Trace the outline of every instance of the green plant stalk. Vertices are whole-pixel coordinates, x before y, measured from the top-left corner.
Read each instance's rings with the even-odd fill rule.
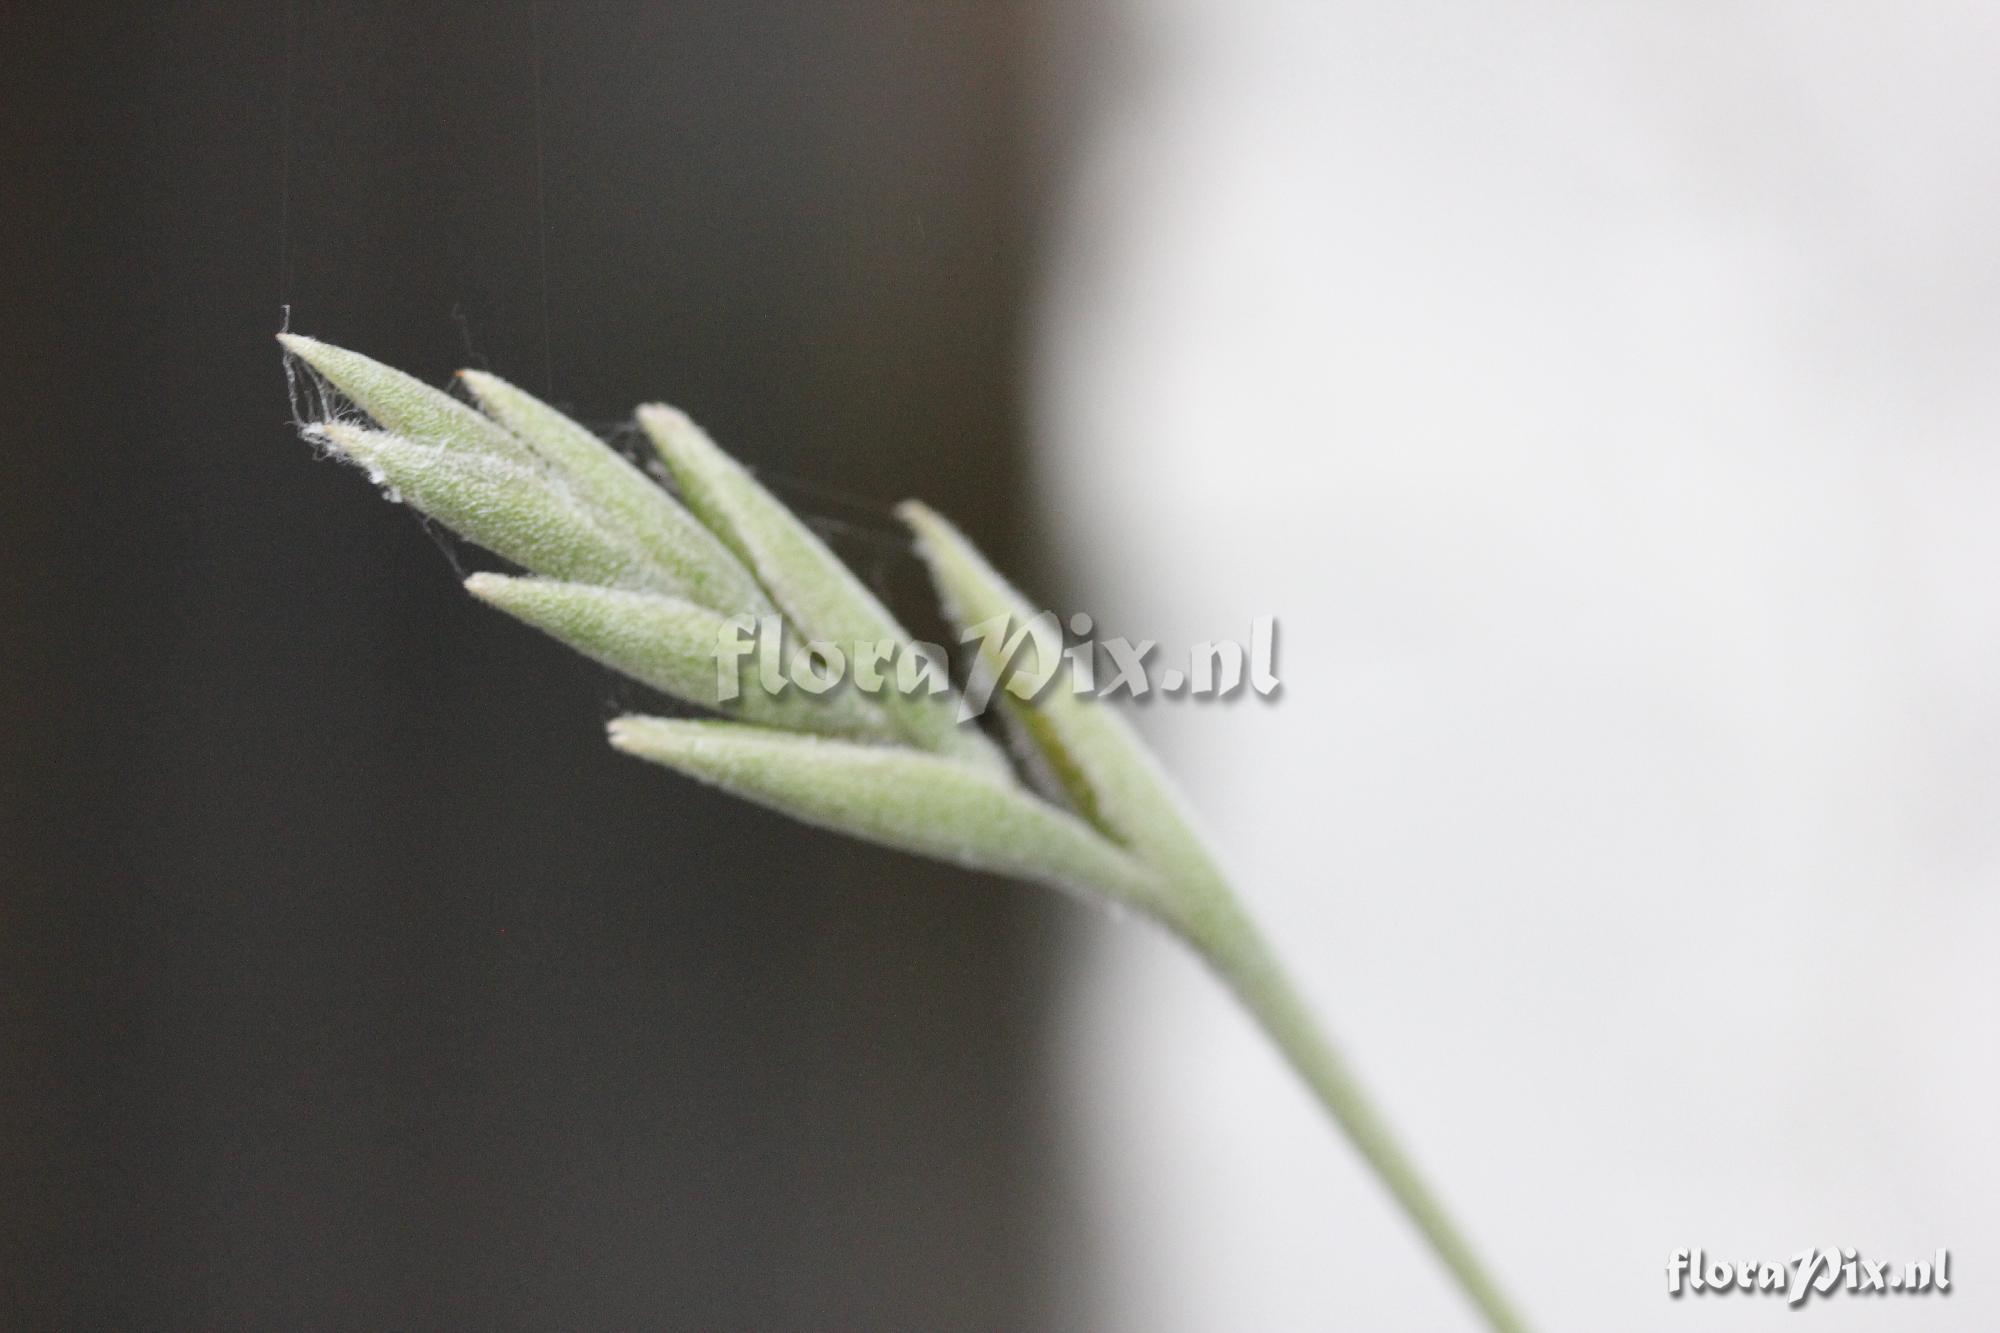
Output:
[[[1528,1327],[1447,1212],[1294,985],[1255,923],[1242,911],[1235,896],[1220,884],[1197,922],[1170,924],[1235,994],[1398,1203],[1495,1333],[1528,1333]]]

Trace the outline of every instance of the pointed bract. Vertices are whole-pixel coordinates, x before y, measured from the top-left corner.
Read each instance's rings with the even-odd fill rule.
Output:
[[[476,401],[492,418],[526,443],[562,477],[581,501],[598,512],[613,529],[630,535],[688,599],[725,615],[766,613],[773,609],[759,584],[735,554],[651,478],[582,425],[510,383],[484,372],[465,370],[458,375]]]
[[[831,641],[846,650],[851,644],[889,639],[908,644],[910,636],[873,594],[806,525],[709,439],[683,412],[658,404],[640,408],[638,419],[668,465],[688,506],[744,560],[807,640]],[[899,732],[914,744],[1001,775],[1010,772],[1004,756],[976,726],[959,723],[955,694],[905,694],[893,691],[882,696],[885,709]]]
[[[393,494],[471,542],[535,573],[614,586],[655,587],[658,577],[646,562],[558,489],[551,488],[541,468],[333,421],[320,427],[320,435],[336,452],[359,465]]]
[[[282,333],[278,338],[286,350],[326,379],[383,431],[415,441],[532,465],[536,458],[525,443],[466,403],[365,355],[299,335]]]
[[[609,724],[613,745],[809,823],[972,868],[1017,876],[1074,892],[1094,892],[1149,911],[1154,910],[1159,879],[1150,870],[1073,817],[1006,781],[995,779],[953,760],[900,747],[872,746],[800,736],[737,724],[626,716]]]
[[[1222,878],[1172,786],[1116,707],[1073,693],[1066,678],[1059,677],[1032,702],[996,695],[1086,819],[1149,862],[1169,871],[1177,883],[1221,886]],[[926,506],[912,500],[897,510],[917,535],[919,554],[928,566],[947,615],[961,630],[1005,615],[1016,626],[1037,614],[1029,603],[1000,576],[954,526]]]
[[[738,660],[733,698],[722,700],[718,670],[718,645],[733,632],[731,619],[678,598],[548,579],[477,573],[466,579],[466,589],[481,600],[545,632],[600,663],[685,702],[764,725],[876,741],[889,739],[890,731],[878,707],[846,686],[815,697],[790,686],[776,696],[763,691],[753,665]]]

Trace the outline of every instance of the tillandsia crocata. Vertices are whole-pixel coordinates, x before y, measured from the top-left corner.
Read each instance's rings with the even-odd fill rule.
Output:
[[[1525,1327],[1353,1078],[1241,904],[1166,778],[1118,710],[1063,690],[998,692],[1012,755],[963,717],[954,689],[782,691],[718,671],[719,645],[736,637],[731,626],[774,618],[801,642],[915,644],[887,608],[810,529],[680,411],[658,404],[639,408],[637,422],[664,466],[671,490],[569,417],[492,374],[460,372],[471,405],[361,354],[288,333],[279,341],[314,374],[323,419],[300,423],[306,439],[361,467],[389,493],[526,574],[472,573],[468,592],[638,682],[717,716],[705,719],[626,715],[609,722],[611,745],[800,820],[903,850],[1133,908],[1184,940],[1230,986],[1360,1151],[1494,1330]],[[948,617],[962,632],[995,621],[1026,625],[1037,613],[944,518],[914,500],[899,507]],[[1052,674],[1056,666],[1003,660],[999,635],[979,635],[974,672]],[[373,424],[334,410],[342,396]]]

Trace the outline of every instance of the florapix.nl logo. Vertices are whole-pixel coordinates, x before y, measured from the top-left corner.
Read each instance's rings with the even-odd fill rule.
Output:
[[[1784,1297],[1789,1305],[1799,1306],[1815,1295],[1825,1297],[1841,1292],[1864,1295],[1949,1293],[1952,1285],[1949,1250],[1942,1248],[1923,1258],[1902,1261],[1866,1259],[1854,1247],[1808,1248],[1786,1260],[1738,1261],[1711,1258],[1700,1248],[1675,1250],[1666,1268],[1668,1295],[1678,1299],[1688,1292],[1704,1295],[1743,1292]]]
[[[968,626],[960,639],[971,659],[957,717],[967,723],[985,714],[999,688],[1027,704],[1055,688],[1089,698],[1227,699],[1247,691],[1269,701],[1282,687],[1276,671],[1277,627],[1274,616],[1253,618],[1247,644],[1230,638],[1194,643],[1177,662],[1169,661],[1154,639],[1093,638],[1094,621],[1080,612],[1065,621],[1046,610],[1031,619],[1001,616]],[[718,700],[727,703],[752,687],[774,697],[794,688],[808,695],[824,695],[845,684],[865,694],[941,695],[951,688],[949,653],[940,643],[884,638],[843,643],[827,640],[788,643],[783,617],[742,615],[728,620],[718,632],[715,650]]]

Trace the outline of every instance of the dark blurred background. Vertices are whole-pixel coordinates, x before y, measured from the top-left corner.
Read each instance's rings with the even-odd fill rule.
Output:
[[[937,502],[1004,559],[1015,540],[1017,365],[1033,178],[1020,102],[1027,24],[1012,4],[293,4],[10,7],[4,20],[0,644],[0,1325],[10,1328],[1021,1328],[1046,1321],[1071,1203],[1039,1103],[1040,989],[1063,913],[1047,899],[805,830],[611,754],[600,722],[645,696],[461,595],[452,552],[358,477],[293,437],[274,334],[282,321],[441,382],[461,363],[488,367],[598,423],[656,396],[684,405],[813,516],[905,606],[920,583],[886,510],[907,493]]]

